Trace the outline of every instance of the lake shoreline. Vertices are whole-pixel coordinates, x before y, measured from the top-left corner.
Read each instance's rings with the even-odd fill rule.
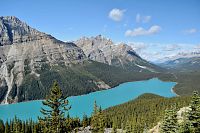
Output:
[[[72,97],[75,97],[87,95],[93,93],[97,93],[101,91],[104,91],[113,89],[121,85],[128,83],[135,82],[139,82],[146,81],[154,79],[158,79],[164,82],[174,82],[172,81],[166,81],[162,80],[158,77],[152,77],[154,78],[150,78],[142,80],[137,80],[124,82],[117,85],[113,87],[107,89],[97,90],[99,91],[94,91],[89,93],[78,95],[70,96],[66,98],[68,99]],[[13,104],[26,103],[37,101],[43,101],[46,99],[34,99],[36,100],[32,100],[19,102],[7,104],[0,104],[0,106],[13,105]],[[176,93],[175,94],[174,88],[175,86],[171,88],[171,92],[177,96],[181,96],[179,95]],[[175,82],[176,84],[178,83],[176,82]]]
[[[143,94],[148,93],[159,95],[168,98],[177,96],[176,94],[172,93],[171,89],[177,84],[174,82],[168,82],[160,80],[157,78],[150,78],[152,79],[129,82],[125,82],[113,88],[107,90],[97,91],[92,93],[76,96],[72,96],[68,97],[69,103],[72,107],[72,108],[69,112],[71,117],[77,117],[82,118],[82,117],[84,113],[88,116],[90,116],[92,112],[93,108],[94,100],[96,100],[98,104],[99,105],[104,109],[111,107],[128,102],[128,101],[136,99],[139,96]],[[0,107],[0,116],[3,120],[10,119],[14,118],[15,115],[19,117],[19,119],[26,120],[27,118],[30,119],[36,120],[40,114],[41,107],[43,106],[42,103],[43,99],[38,99],[40,100],[33,100],[17,103],[2,105]]]
[[[175,94],[175,95],[180,97],[181,96],[177,94],[174,89],[175,87],[175,86],[171,88],[171,92]],[[177,81],[176,83],[178,84]]]

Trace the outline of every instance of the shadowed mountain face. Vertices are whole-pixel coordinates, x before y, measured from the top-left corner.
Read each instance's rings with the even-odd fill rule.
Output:
[[[44,98],[48,92],[51,85],[54,80],[58,81],[63,89],[64,94],[68,96],[83,94],[103,89],[107,89],[123,82],[151,78],[153,73],[157,71],[155,66],[140,58],[130,46],[123,44],[115,45],[112,41],[99,36],[92,38],[87,38],[81,39],[75,42],[79,47],[78,47],[73,43],[65,43],[56,39],[50,35],[38,31],[32,28],[17,18],[12,16],[0,17],[0,103],[10,103]]]
[[[100,35],[98,36],[89,38],[85,37],[82,38],[76,41],[75,42],[76,45],[83,49],[84,52],[89,59],[103,63],[104,63],[115,66],[130,70],[137,71],[147,71],[156,72],[159,68],[143,59],[128,45],[124,43],[116,44],[113,43],[112,40],[105,38]]]

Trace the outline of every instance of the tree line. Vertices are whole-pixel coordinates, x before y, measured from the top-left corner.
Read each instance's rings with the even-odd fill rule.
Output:
[[[84,115],[82,119],[78,118],[74,118],[70,117],[68,112],[71,108],[68,101],[66,97],[63,96],[63,93],[59,86],[57,82],[54,82],[49,94],[43,102],[43,106],[44,105],[41,109],[42,117],[38,117],[38,121],[34,121],[30,120],[24,121],[20,120],[16,117],[12,120],[4,123],[1,119],[0,122],[0,133],[63,133],[76,132],[82,128],[89,126],[91,131],[94,133],[103,133],[106,128],[112,128],[112,133],[117,133],[117,129],[120,129],[127,133],[139,133],[146,132],[160,121],[162,120],[162,123],[160,127],[160,132],[167,133],[173,133],[177,132],[184,133],[198,133],[200,130],[200,98],[198,93],[195,91],[192,97],[184,97],[164,98],[160,96],[152,94],[145,94],[140,96],[136,99],[120,105],[103,110],[97,105],[96,100],[94,103],[93,112],[91,116]],[[186,114],[182,123],[178,123],[177,115],[176,110],[189,105],[191,109]],[[175,102],[177,106],[172,106]]]

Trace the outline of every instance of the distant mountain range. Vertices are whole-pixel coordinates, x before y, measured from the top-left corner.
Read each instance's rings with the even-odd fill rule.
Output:
[[[168,69],[174,70],[178,70],[183,72],[186,71],[199,71],[200,69],[200,52],[192,52],[188,53],[180,53],[176,56],[169,58],[168,59],[168,60],[158,65],[160,65]]]
[[[103,89],[107,89],[123,82],[151,78],[157,73],[163,70],[163,69],[143,59],[129,46],[125,44],[115,44],[109,39],[104,38],[100,35],[96,37],[87,38],[85,37],[73,42],[65,43],[49,35],[32,28],[14,16],[9,16],[5,17],[0,17],[0,103],[10,103],[45,98],[45,96],[48,92],[53,80],[57,80],[63,89],[64,94],[68,96],[83,94]]]

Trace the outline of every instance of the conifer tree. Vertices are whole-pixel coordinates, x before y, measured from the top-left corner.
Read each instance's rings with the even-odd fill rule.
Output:
[[[100,132],[104,132],[105,126],[106,121],[105,123],[105,117],[103,113],[102,114],[102,110],[100,106],[98,114],[99,122],[99,130]]]
[[[5,125],[5,133],[9,133],[10,132],[10,128],[8,122],[6,122]]]
[[[100,106],[99,108],[97,104],[95,100],[94,105],[93,112],[91,120],[92,132],[95,133],[102,133],[104,132],[105,124],[105,118],[102,112],[102,110]]]
[[[66,121],[66,125],[65,126],[67,127],[66,131],[68,132],[72,131],[73,127],[73,120],[74,119],[70,118],[69,112],[67,116],[65,123]]]
[[[44,108],[41,108],[41,113],[44,115],[42,119],[40,116],[39,121],[40,125],[41,124],[43,128],[43,132],[52,133],[59,133],[64,132],[62,131],[66,129],[64,128],[65,122],[65,113],[72,107],[68,107],[69,102],[63,96],[62,91],[58,85],[59,84],[55,81],[50,91],[50,93],[47,97],[45,101],[43,101]]]
[[[170,109],[166,110],[165,109],[165,114],[164,119],[161,126],[161,132],[164,133],[176,133],[178,130],[177,120],[177,116],[175,108]]]
[[[5,128],[3,120],[0,119],[0,133],[4,133]]]
[[[83,127],[87,127],[89,124],[89,119],[85,113],[83,116],[82,125]]]
[[[91,121],[92,131],[93,133],[97,133],[99,129],[98,116],[98,107],[95,99],[93,110]]]
[[[196,133],[197,132],[199,133],[200,131],[200,97],[197,91],[194,91],[193,94],[192,99],[190,105],[191,110],[188,112],[188,119],[190,123],[189,124],[191,127],[190,131],[191,129],[191,131]]]
[[[191,125],[187,117],[184,117],[183,121],[179,126],[179,131],[178,129],[179,133],[190,133],[191,131]]]

